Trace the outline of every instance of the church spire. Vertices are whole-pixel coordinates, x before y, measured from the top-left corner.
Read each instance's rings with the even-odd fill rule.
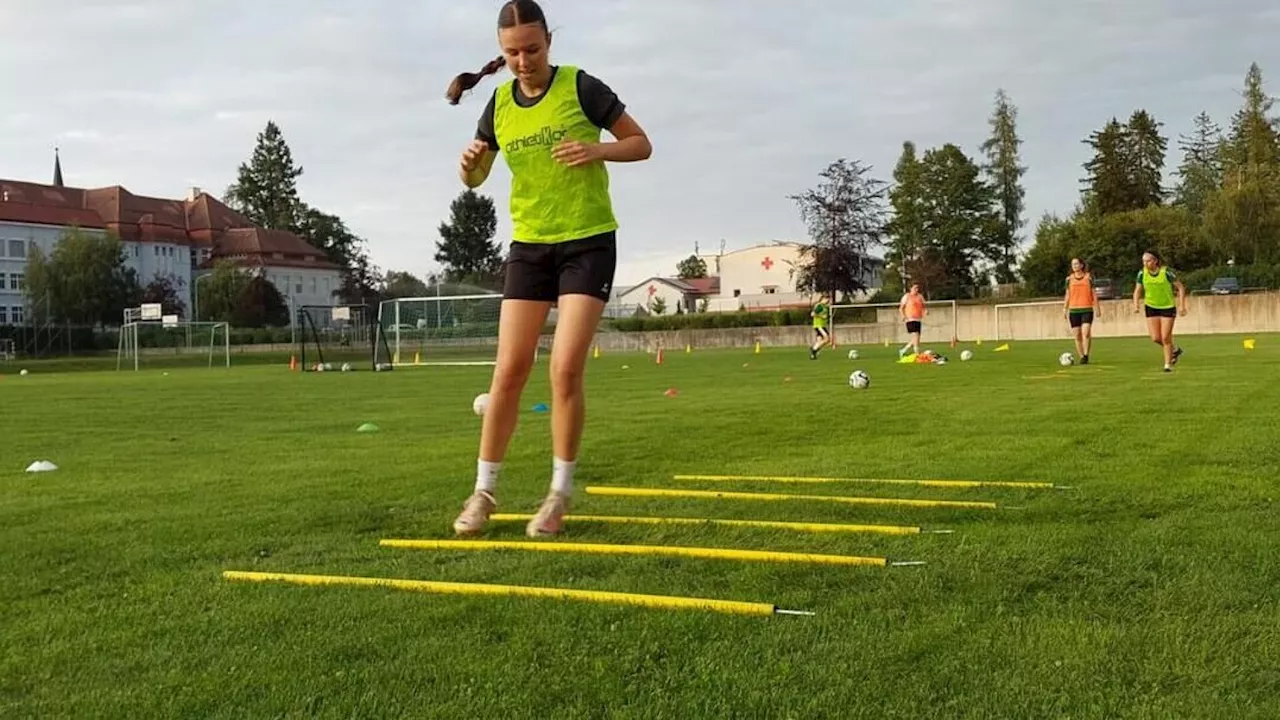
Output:
[[[53,185],[56,187],[63,187],[64,185],[62,170],[61,168],[59,150],[55,146],[55,162],[53,178]]]

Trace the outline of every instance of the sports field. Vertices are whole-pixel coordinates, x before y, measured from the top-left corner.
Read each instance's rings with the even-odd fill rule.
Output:
[[[1014,343],[1009,353],[975,346],[975,360],[934,366],[898,366],[893,349],[870,347],[853,363],[839,349],[811,362],[803,348],[669,353],[660,367],[648,355],[606,355],[589,363],[589,422],[578,472],[575,513],[887,524],[953,530],[953,535],[820,534],[730,527],[571,524],[565,541],[737,548],[870,556],[927,563],[917,567],[852,567],[659,557],[380,548],[383,538],[444,538],[473,481],[479,423],[470,401],[487,386],[488,368],[407,369],[389,373],[289,373],[284,365],[132,372],[3,372],[0,496],[0,717],[265,717],[1274,718],[1280,716],[1280,338],[1264,337],[1247,353],[1238,337],[1185,337],[1186,355],[1173,374],[1161,374],[1158,348],[1139,340],[1098,340],[1090,367],[1056,365],[1065,343]],[[224,569],[531,585],[763,602],[815,613],[812,617],[754,617],[541,599],[444,596],[394,590],[228,582]],[[499,495],[501,513],[533,512],[550,475],[549,416],[528,409],[549,399],[544,360],[532,380]],[[993,501],[996,509],[919,508],[818,502],[606,497],[584,494],[587,485]],[[1047,481],[1070,490],[673,480],[675,473]],[[522,522],[494,525],[487,539],[524,540]],[[845,380],[855,367],[871,374],[870,390],[852,391]],[[21,472],[40,458],[61,466],[45,475]],[[381,432],[356,433],[368,421]]]

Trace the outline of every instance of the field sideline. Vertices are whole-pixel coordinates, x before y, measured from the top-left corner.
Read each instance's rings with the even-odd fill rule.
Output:
[[[588,424],[577,480],[576,513],[910,525],[955,530],[951,535],[812,534],[730,527],[569,524],[568,542],[679,545],[873,556],[925,562],[924,567],[843,567],[550,553],[426,551],[378,547],[382,538],[445,538],[473,479],[479,424],[470,401],[487,387],[489,368],[417,368],[385,373],[290,374],[283,364],[141,372],[55,372],[37,363],[21,378],[15,364],[0,369],[0,609],[0,717],[702,717],[1055,718],[1280,717],[1280,508],[1275,468],[1280,467],[1280,336],[1259,336],[1256,351],[1244,352],[1240,336],[1187,336],[1185,357],[1173,374],[1161,374],[1159,349],[1140,339],[1098,340],[1091,366],[1058,367],[1062,341],[974,347],[977,358],[938,366],[898,366],[893,349],[866,346],[855,363],[840,349],[811,362],[804,349],[670,352],[660,367],[648,355],[606,355],[588,363]],[[229,583],[220,576],[227,569],[516,584],[769,602],[815,616],[759,618],[530,599],[449,597],[385,590]],[[532,513],[551,474],[549,416],[528,409],[549,399],[545,360],[535,369],[500,490],[500,513]],[[587,485],[995,501],[997,510],[591,496]],[[798,485],[674,481],[674,473],[1050,481],[1072,490],[946,489],[885,485]],[[521,522],[493,525],[488,539],[522,540]],[[871,373],[871,389],[851,391],[845,380],[855,367]],[[59,464],[57,473],[25,474],[22,469],[40,458]]]

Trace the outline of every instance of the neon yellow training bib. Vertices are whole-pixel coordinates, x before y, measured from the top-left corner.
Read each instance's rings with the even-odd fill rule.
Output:
[[[1139,281],[1142,285],[1145,305],[1154,309],[1170,309],[1176,307],[1176,299],[1173,285],[1168,276],[1169,275],[1167,267],[1162,267],[1155,275],[1151,274],[1145,268],[1139,272]]]
[[[522,107],[515,102],[515,80],[500,87],[495,96],[494,121],[496,137],[512,174],[510,205],[514,240],[529,243],[556,243],[589,237],[617,229],[618,225],[612,210],[608,174],[603,162],[571,168],[556,161],[551,152],[559,144],[568,139],[594,143],[600,140],[600,129],[589,120],[582,109],[577,90],[578,68],[561,65],[555,72],[550,87],[532,107]]]

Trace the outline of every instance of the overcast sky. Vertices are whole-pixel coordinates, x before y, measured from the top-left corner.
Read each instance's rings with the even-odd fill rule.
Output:
[[[1068,212],[1075,203],[1087,149],[1080,141],[1110,118],[1143,106],[1163,122],[1172,147],[1202,109],[1227,125],[1250,61],[1260,62],[1273,94],[1280,94],[1280,10],[1273,0],[898,0],[860,4],[827,0],[548,0],[543,4],[555,32],[552,61],[576,64],[610,84],[651,136],[655,150],[649,163],[611,166],[615,208],[621,224],[618,286],[673,269],[699,242],[703,251],[803,237],[804,231],[789,195],[810,187],[825,164],[840,156],[862,160],[887,181],[904,139],[925,147],[953,141],[972,156],[985,136],[994,92],[1003,86],[1020,109],[1029,227],[1046,211]],[[86,187],[120,184],[139,194],[181,198],[192,184],[221,196],[268,118],[278,121],[304,173],[299,184],[303,200],[342,217],[365,238],[379,267],[430,272],[438,226],[459,190],[456,163],[494,86],[493,77],[454,108],[442,98],[450,77],[494,58],[497,0],[0,0],[0,177],[49,183],[54,145],[61,146],[66,183]],[[507,173],[500,160],[484,190],[499,206],[499,239],[507,238]]]

